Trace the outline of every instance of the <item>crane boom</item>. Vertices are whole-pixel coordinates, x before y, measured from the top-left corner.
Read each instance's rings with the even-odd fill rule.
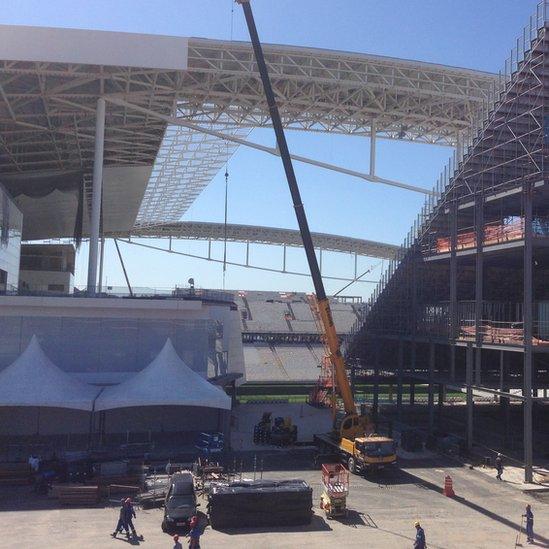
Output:
[[[335,374],[336,383],[343,402],[346,415],[356,415],[356,408],[352,391],[346,373],[345,364],[340,349],[339,340],[334,323],[329,301],[326,295],[305,211],[287,143],[279,111],[275,98],[249,0],[235,0],[242,5],[262,83],[284,169],[305,251],[318,303],[319,311]]]

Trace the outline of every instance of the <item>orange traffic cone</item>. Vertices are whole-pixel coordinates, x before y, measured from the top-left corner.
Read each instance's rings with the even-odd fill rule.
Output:
[[[445,478],[443,493],[445,496],[450,497],[454,497],[455,493],[453,489],[453,481],[452,479],[448,474]]]

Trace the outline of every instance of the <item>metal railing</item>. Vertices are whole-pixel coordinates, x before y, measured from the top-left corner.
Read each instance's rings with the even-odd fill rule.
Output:
[[[131,294],[127,287],[105,286],[99,292],[98,288],[95,293],[89,293],[86,287],[75,287],[72,292],[63,292],[51,290],[46,286],[42,287],[36,287],[32,289],[16,288],[12,286],[4,290],[0,290],[0,295],[7,296],[63,297],[80,298],[120,298],[143,299],[173,299],[196,300],[229,302],[233,302],[235,298],[234,294],[230,292],[204,289],[180,288],[167,288],[133,287]]]

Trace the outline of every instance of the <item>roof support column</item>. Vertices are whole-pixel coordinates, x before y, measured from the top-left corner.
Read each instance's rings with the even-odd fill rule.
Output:
[[[524,211],[524,292],[523,315],[524,337],[523,394],[524,448],[525,482],[533,482],[533,460],[532,405],[532,367],[533,359],[532,355],[533,307],[533,260],[532,237],[532,227],[533,221],[532,202],[533,186],[529,183],[525,183],[523,189]]]
[[[96,293],[98,250],[100,227],[103,169],[104,147],[105,113],[105,101],[102,97],[97,100],[96,115],[95,141],[93,175],[92,198],[91,220],[89,250],[87,287],[88,294],[92,295]]]
[[[101,239],[101,250],[99,264],[99,273],[97,286],[98,288],[98,293],[102,293],[102,286],[103,274],[104,262],[105,242],[105,238],[102,234]]]

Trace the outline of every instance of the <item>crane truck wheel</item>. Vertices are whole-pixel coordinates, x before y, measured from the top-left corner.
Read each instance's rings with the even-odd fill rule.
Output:
[[[355,461],[353,457],[350,457],[348,460],[348,469],[352,474],[356,474],[357,470],[356,469],[356,465]]]

